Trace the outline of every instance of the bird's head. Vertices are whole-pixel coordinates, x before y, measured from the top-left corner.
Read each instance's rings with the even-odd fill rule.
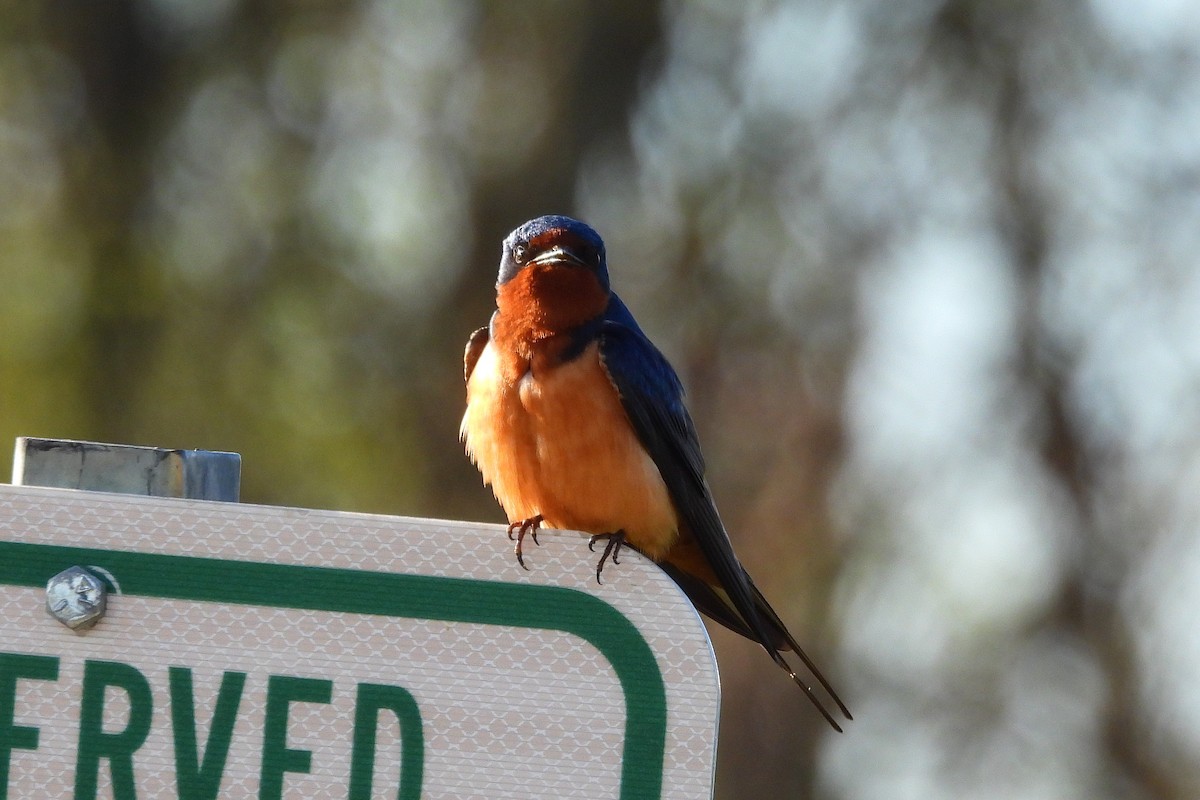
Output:
[[[534,335],[550,335],[570,330],[602,315],[609,304],[610,288],[603,240],[589,225],[566,216],[542,216],[522,224],[504,240],[497,283],[497,303],[501,313],[528,326]]]

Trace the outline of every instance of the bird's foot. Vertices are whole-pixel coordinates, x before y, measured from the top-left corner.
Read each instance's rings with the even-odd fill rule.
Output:
[[[537,538],[537,531],[543,521],[543,516],[539,514],[529,518],[511,523],[508,527],[508,538],[513,541],[515,532],[515,556],[521,567],[528,570],[523,559],[523,541],[526,535],[530,535],[535,545],[540,545]]]
[[[593,535],[588,542],[589,550],[594,551],[594,545],[597,540],[605,539],[607,543],[596,568],[596,575],[597,583],[602,585],[601,574],[605,561],[611,559],[612,564],[619,564],[618,558],[621,548],[625,545],[626,535],[625,530],[618,530],[614,532]]]

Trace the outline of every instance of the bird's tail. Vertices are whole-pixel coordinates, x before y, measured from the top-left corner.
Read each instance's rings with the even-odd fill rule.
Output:
[[[747,576],[747,580],[754,595],[756,610],[769,629],[777,638],[770,646],[764,645],[775,662],[802,688],[829,723],[838,731],[842,731],[840,725],[833,719],[807,682],[802,680],[782,656],[781,652],[793,652],[801,661],[809,672],[825,690],[847,720],[853,720],[851,712],[816,665],[800,646],[754,583]]]
[[[790,652],[795,654],[848,720],[853,718],[848,708],[812,660],[799,645],[762,594],[747,575],[746,579],[752,593],[760,624],[757,628],[772,637],[767,641],[762,641],[755,629],[736,609],[724,590],[714,586],[668,562],[660,562],[660,566],[682,589],[699,611],[741,636],[760,643],[779,667],[802,689],[829,724],[839,732],[843,730],[808,683],[788,663],[781,653]]]

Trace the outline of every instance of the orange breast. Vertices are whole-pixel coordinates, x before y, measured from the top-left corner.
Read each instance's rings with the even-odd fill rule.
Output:
[[[541,514],[547,526],[594,533],[625,530],[629,541],[653,559],[663,556],[678,536],[677,516],[660,473],[639,442],[600,361],[594,342],[581,356],[569,362],[507,378],[500,351],[491,343],[484,349],[468,383],[468,405],[460,429],[468,451],[512,522]]]

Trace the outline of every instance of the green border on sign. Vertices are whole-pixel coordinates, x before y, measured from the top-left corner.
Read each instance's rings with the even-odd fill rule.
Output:
[[[624,692],[626,717],[621,776],[620,800],[650,800],[661,797],[666,727],[666,695],[662,676],[650,647],[632,623],[611,605],[585,592],[561,587],[307,566],[286,565],[0,541],[0,584],[42,588],[49,577],[73,565],[93,565],[109,571],[119,581],[122,594],[183,600],[499,625],[561,631],[576,635],[595,646],[612,665]]]

